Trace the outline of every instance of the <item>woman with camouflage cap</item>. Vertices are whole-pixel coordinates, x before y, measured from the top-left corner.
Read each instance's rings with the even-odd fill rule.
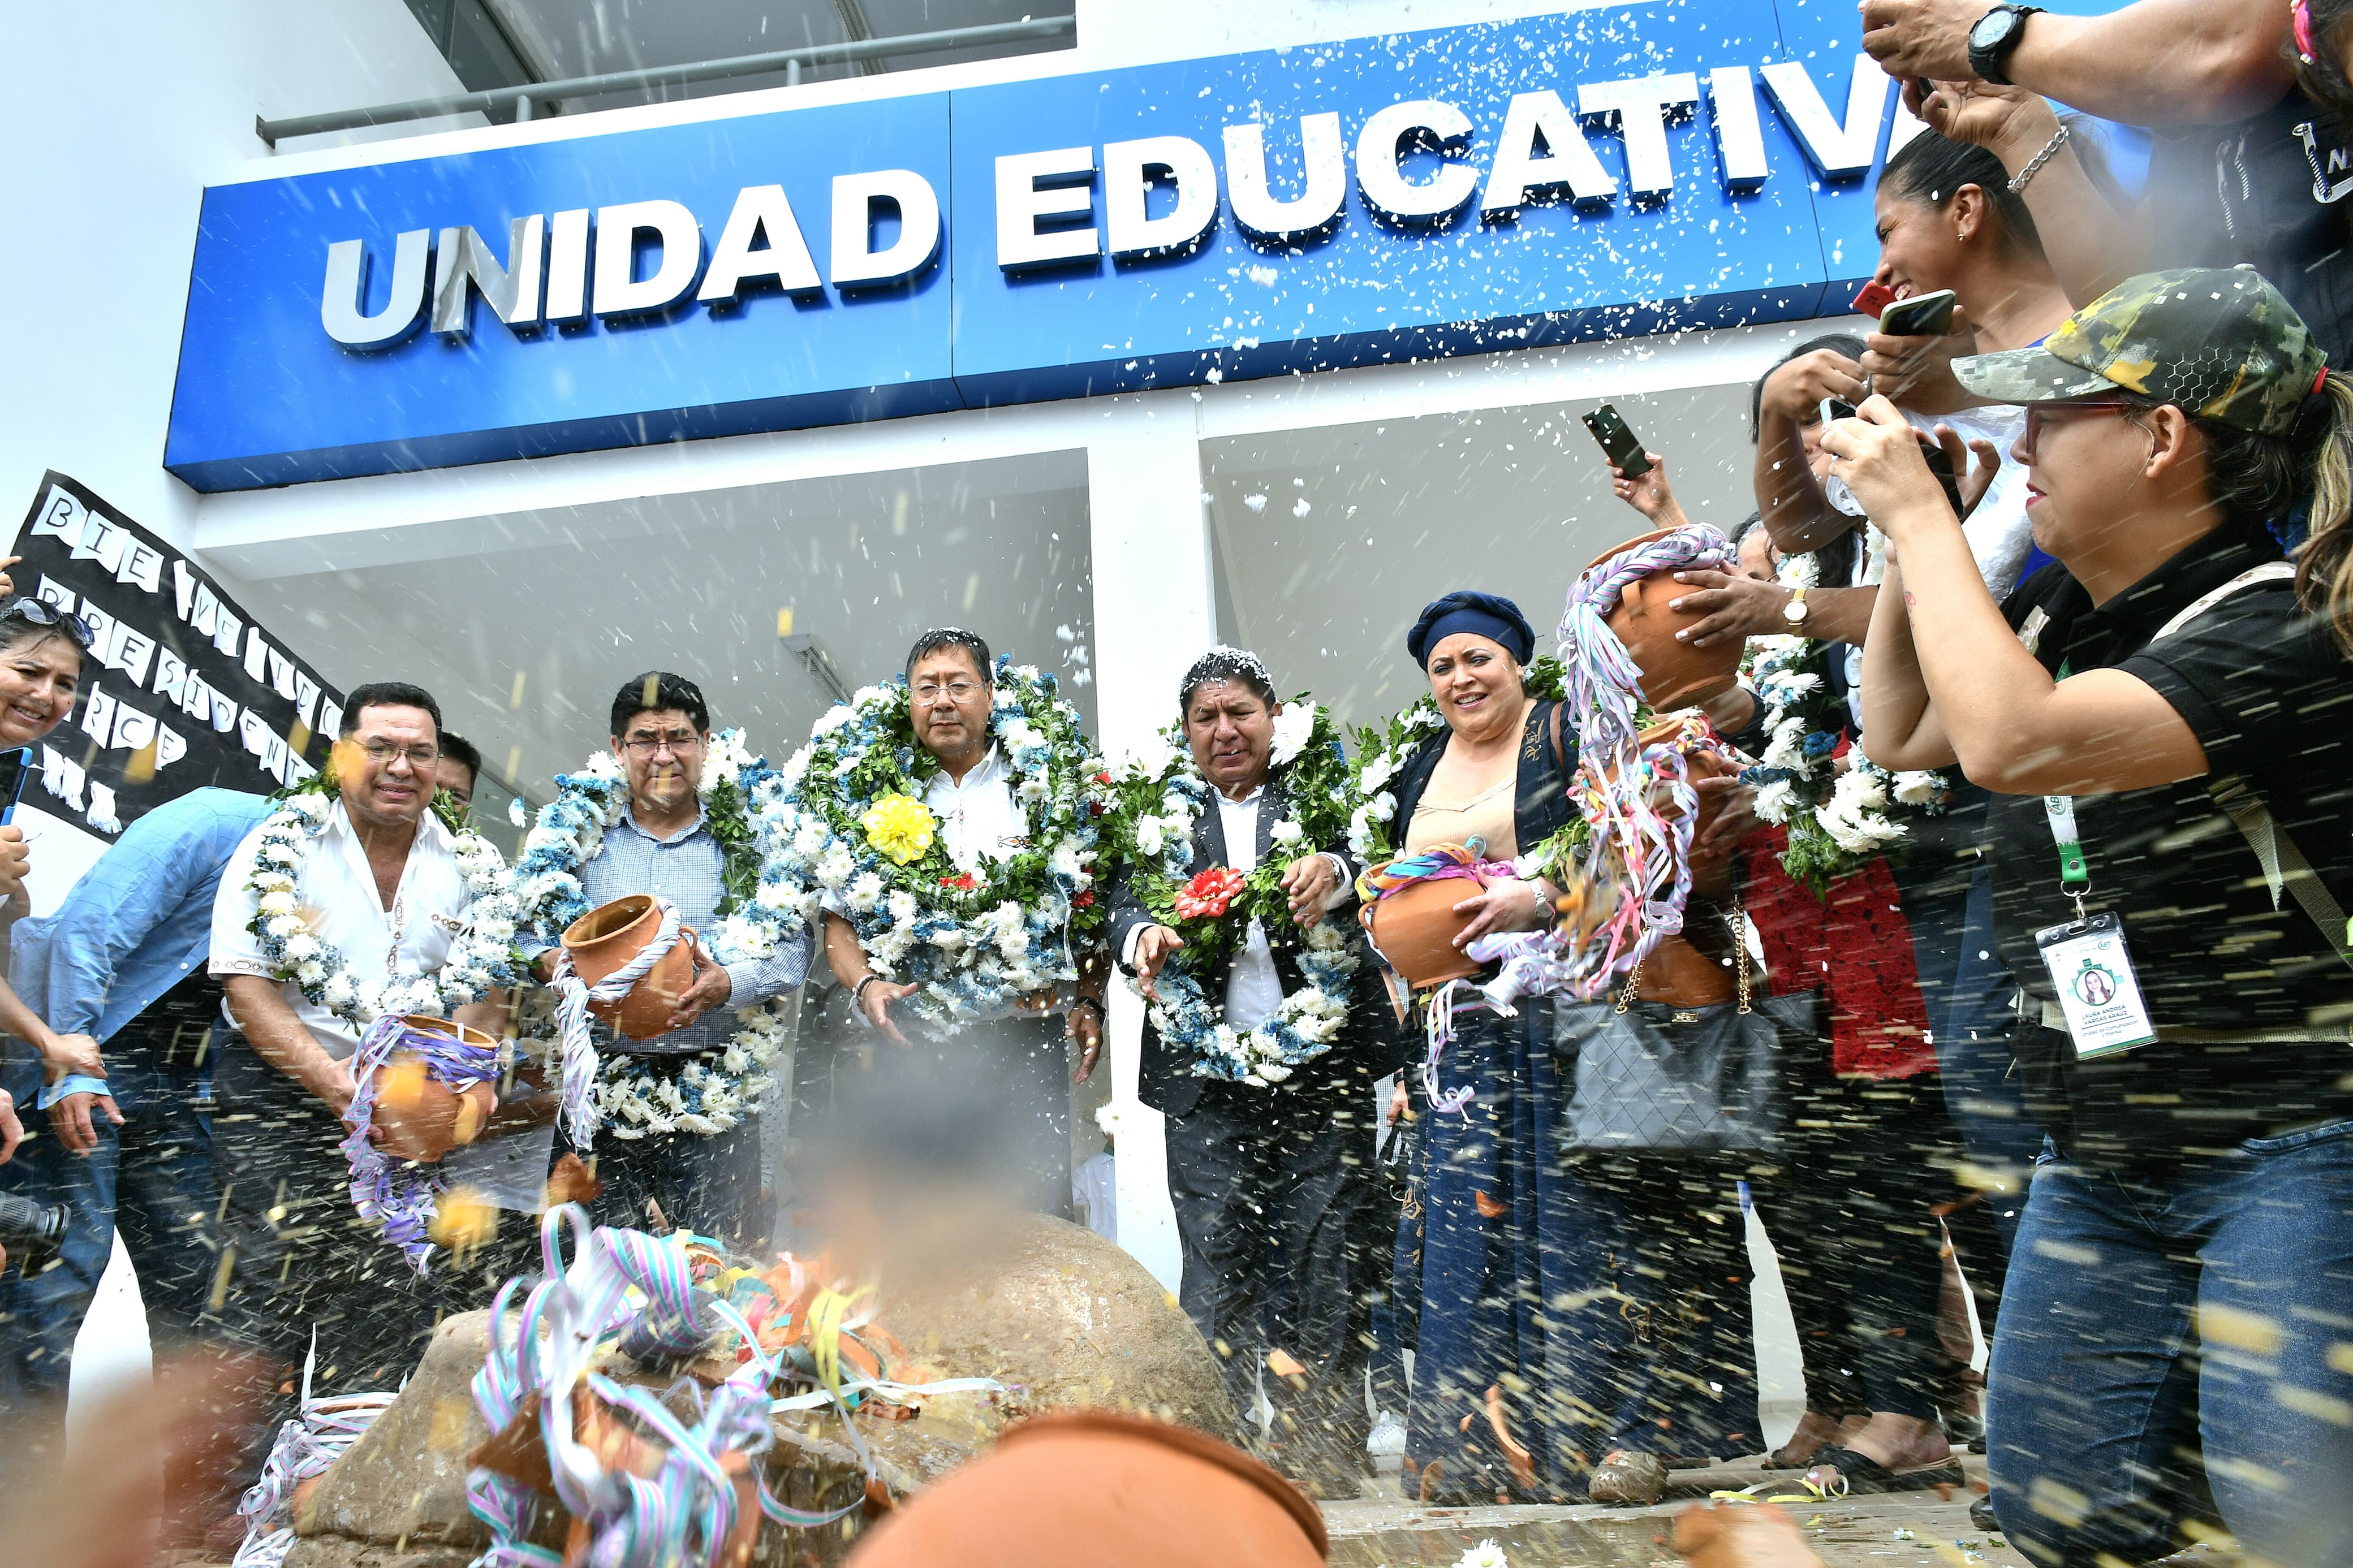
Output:
[[[1996,795],[1990,823],[2002,955],[2022,988],[2020,1061],[2048,1142],[2026,1208],[1990,1369],[1991,1474],[2001,1526],[2038,1562],[2148,1561],[2218,1516],[2253,1557],[2305,1564],[2353,1563],[2353,970],[2344,911],[2353,889],[2353,384],[2333,372],[2284,299],[2252,269],[2174,271],[2134,278],[2078,312],[2040,346],[1954,362],[1965,387],[2031,411],[2019,443],[2036,542],[2056,560],[1998,605],[1984,587],[1913,431],[1878,397],[1826,433],[1824,445],[1898,555],[1875,610],[1863,673],[1865,726],[1883,766],[1960,766]],[[2307,535],[2282,548],[2306,507]]]

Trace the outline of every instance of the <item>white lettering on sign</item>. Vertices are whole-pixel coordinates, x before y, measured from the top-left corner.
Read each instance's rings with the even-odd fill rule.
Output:
[[[1427,99],[1389,103],[1366,116],[1350,150],[1337,111],[1300,116],[1295,177],[1288,151],[1271,161],[1268,122],[1254,119],[1221,128],[1223,202],[1237,226],[1260,240],[1297,243],[1344,216],[1352,151],[1356,188],[1367,208],[1396,223],[1442,225],[1477,196],[1482,216],[1501,220],[1560,193],[1579,208],[1606,209],[1621,192],[1646,204],[1672,198],[1677,177],[1668,130],[1705,99],[1719,184],[1739,195],[1772,178],[1764,140],[1759,84],[1820,179],[1851,179],[1869,173],[1887,123],[1894,82],[1866,56],[1855,56],[1841,118],[1803,62],[1785,61],[1579,83],[1513,94],[1490,142],[1457,104]],[[423,321],[451,341],[468,336],[476,296],[510,329],[661,314],[690,296],[716,311],[741,303],[745,288],[766,282],[792,295],[900,284],[938,263],[947,237],[937,193],[923,174],[903,169],[844,173],[831,182],[827,277],[781,184],[741,187],[704,264],[704,234],[695,215],[681,203],[660,198],[510,217],[503,260],[471,226],[400,229],[393,238],[390,280],[372,310],[371,241],[356,237],[330,243],[320,316],[330,337],[351,349],[383,349],[405,341]],[[1001,155],[993,161],[997,264],[1007,271],[1090,261],[1184,255],[1215,231],[1221,173],[1211,148],[1187,135],[1166,135]],[[97,540],[73,498],[53,489],[33,525],[95,555],[110,530],[100,519]],[[174,563],[182,617],[234,654],[239,623],[216,627],[208,592]],[[121,563],[125,580],[159,592],[161,561],[144,551]],[[1587,125],[1615,132],[1625,164],[1619,176],[1588,139]],[[1920,129],[1897,103],[1894,148]]]

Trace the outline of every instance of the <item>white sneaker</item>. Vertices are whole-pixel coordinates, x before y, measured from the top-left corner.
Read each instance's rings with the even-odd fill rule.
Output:
[[[1406,1446],[1406,1430],[1400,1419],[1394,1414],[1384,1409],[1379,1414],[1368,1438],[1366,1447],[1368,1453],[1377,1456],[1402,1455]]]

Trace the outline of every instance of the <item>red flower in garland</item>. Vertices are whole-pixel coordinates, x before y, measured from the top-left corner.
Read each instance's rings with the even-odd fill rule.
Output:
[[[975,889],[978,885],[976,878],[969,873],[942,879],[941,883],[944,887],[961,891],[969,891]]]
[[[1232,900],[1243,889],[1245,879],[1243,874],[1229,868],[1219,867],[1207,869],[1194,876],[1178,893],[1175,901],[1175,912],[1179,919],[1219,918],[1226,914]]]
[[[1092,889],[1082,892],[1073,899],[1072,907],[1076,910],[1082,910],[1092,907],[1095,901],[1095,896]]]

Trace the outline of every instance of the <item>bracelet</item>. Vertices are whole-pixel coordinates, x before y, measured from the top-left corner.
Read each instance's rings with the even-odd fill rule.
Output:
[[[852,989],[852,1003],[854,1007],[862,1007],[862,994],[866,986],[875,982],[881,978],[878,973],[871,973],[856,983]]]
[[[1090,996],[1080,996],[1073,999],[1067,1011],[1074,1012],[1081,1006],[1089,1007],[1095,1011],[1100,1020],[1104,1015],[1104,1010],[1102,1003]]]
[[[2072,138],[2071,128],[2063,122],[2050,140],[2008,184],[2009,193],[2021,195],[2034,176]]]

